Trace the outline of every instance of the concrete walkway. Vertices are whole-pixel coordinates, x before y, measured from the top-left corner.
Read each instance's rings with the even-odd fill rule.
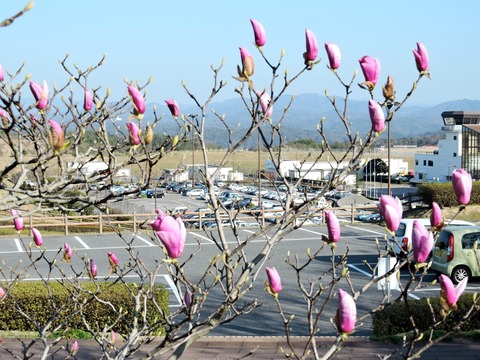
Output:
[[[286,358],[282,351],[282,347],[285,351],[289,349],[284,337],[227,337],[211,336],[199,340],[184,353],[181,359],[194,360],[222,360],[245,359],[275,360]],[[390,355],[389,359],[405,359],[406,349],[401,349],[399,345],[388,343],[370,341],[365,338],[351,337],[344,345],[342,350],[331,358],[336,359],[369,360],[383,358]],[[438,344],[422,353],[421,359],[434,360],[448,360],[452,359],[465,360],[480,359],[480,342],[457,340],[453,342]],[[79,351],[76,355],[77,359],[87,360],[100,358],[98,345],[92,340],[85,341],[79,340]],[[12,339],[3,339],[0,349],[0,359],[8,359],[13,357],[5,349],[9,349],[18,354],[20,347],[19,341]],[[326,337],[318,339],[318,348],[321,355],[326,353],[335,339]],[[294,337],[291,342],[295,349],[301,349],[305,341],[305,337]],[[131,358],[136,359],[154,346],[155,342],[144,347]],[[65,351],[61,350],[48,359],[63,359],[67,355]],[[42,348],[33,348],[33,359],[39,358]],[[308,359],[314,359],[311,355]]]

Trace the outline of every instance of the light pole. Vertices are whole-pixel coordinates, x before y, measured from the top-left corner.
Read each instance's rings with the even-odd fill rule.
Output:
[[[195,186],[195,150],[194,131],[194,120],[195,122],[199,114],[187,114],[186,116],[190,118],[191,128],[192,151],[192,188],[196,187]]]
[[[257,131],[258,136],[257,141],[257,164],[258,168],[257,171],[258,191],[258,206],[261,206],[261,181],[260,162],[261,164],[260,155],[260,129],[258,126]]]

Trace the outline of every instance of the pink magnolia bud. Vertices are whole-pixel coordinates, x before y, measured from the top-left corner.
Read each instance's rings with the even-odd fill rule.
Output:
[[[176,100],[172,99],[173,100],[165,100],[166,103],[170,111],[172,116],[176,118],[180,115],[180,108]]]
[[[19,232],[25,229],[23,218],[20,212],[14,209],[10,209],[10,211],[11,215],[15,217],[13,220],[14,224],[14,227],[17,232]]]
[[[6,127],[7,127],[10,122],[10,119],[7,112],[3,109],[0,109],[0,117],[2,121],[3,126]]]
[[[393,198],[392,196],[388,195],[381,195],[379,203],[377,206],[379,210],[381,215],[385,220],[387,229],[391,231],[391,232],[395,232],[398,228],[403,214],[403,207],[398,197]]]
[[[435,202],[433,202],[432,205],[432,212],[430,217],[430,221],[431,227],[437,229],[435,230],[439,230],[444,227],[444,222],[442,212],[439,205]]]
[[[266,34],[264,28],[262,24],[256,20],[252,19],[250,19],[253,28],[255,39],[255,44],[260,47],[265,45],[266,41]]]
[[[5,291],[4,289],[0,287],[0,299],[3,299],[5,296]]]
[[[129,131],[129,141],[131,146],[135,146],[140,144],[141,140],[140,139],[139,133],[139,129],[137,125],[135,123],[131,122],[126,124]]]
[[[306,65],[310,67],[312,66],[312,62],[317,58],[318,52],[318,45],[317,40],[314,34],[311,30],[307,29],[306,29],[305,33],[306,37],[306,52],[302,55],[304,56],[305,64]]]
[[[442,274],[439,276],[441,288],[441,298],[445,300],[449,307],[455,307],[458,300],[464,291],[467,285],[468,278],[466,277],[455,287],[451,280],[448,276]]]
[[[187,290],[184,295],[184,302],[185,306],[190,307],[191,305],[191,295],[189,291]]]
[[[463,205],[467,205],[469,203],[472,189],[472,180],[471,176],[468,172],[463,169],[455,169],[452,174],[452,183],[454,192],[457,198],[458,203]]]
[[[369,113],[372,125],[372,130],[375,132],[380,132],[384,130],[385,126],[385,116],[383,111],[382,108],[378,102],[370,98],[369,103]]]
[[[33,95],[35,99],[37,109],[42,110],[46,108],[48,104],[49,92],[48,86],[45,80],[44,79],[43,86],[41,86],[38,84],[32,81],[30,81],[30,88]]]
[[[368,56],[363,56],[359,61],[361,68],[365,78],[366,85],[372,90],[375,86],[378,80],[380,72],[380,63],[378,59]]]
[[[339,301],[336,315],[336,319],[337,325],[339,332],[349,334],[355,329],[356,318],[356,314],[357,314],[355,301],[351,295],[339,288],[338,293],[338,297]]]
[[[412,49],[415,59],[417,68],[419,72],[424,72],[428,70],[429,60],[429,56],[427,50],[423,44],[418,42],[417,43],[417,49]]]
[[[339,221],[335,214],[330,211],[326,210],[324,211],[326,223],[328,231],[328,241],[331,242],[335,243],[339,241],[341,236],[340,225]]]
[[[328,56],[330,69],[335,70],[339,68],[341,60],[341,53],[339,47],[335,44],[326,42],[325,44],[325,48]]]
[[[79,348],[79,344],[78,344],[77,340],[75,340],[72,345],[70,349],[70,354],[73,356],[77,353]]]
[[[418,220],[414,220],[413,224],[412,239],[412,248],[413,258],[416,263],[425,263],[429,257],[433,247],[434,243],[433,234]]]
[[[72,249],[68,243],[64,243],[64,249],[63,260],[68,263],[71,261],[72,257]]]
[[[95,278],[97,275],[97,266],[93,259],[90,259],[89,264],[89,275],[91,278]]]
[[[168,216],[159,210],[158,209],[158,214],[155,227],[157,236],[164,246],[167,252],[168,256],[175,259],[181,256],[183,252],[185,244],[186,236],[186,230],[182,220],[180,217],[174,218],[172,216]]]
[[[133,102],[136,114],[144,114],[146,107],[143,95],[142,96],[141,92],[132,84],[128,86],[128,91],[130,95]]]
[[[35,228],[31,228],[31,235],[33,236],[34,242],[37,247],[39,247],[43,245],[43,239],[41,234],[39,230]]]
[[[282,291],[282,287],[281,280],[280,276],[277,271],[274,267],[270,268],[271,267],[266,267],[266,269],[268,280],[268,286],[271,293],[275,295]]]
[[[62,128],[55,120],[49,119],[51,120],[48,120],[51,127],[49,133],[49,138],[50,144],[55,152],[61,150],[64,144],[64,133]]]
[[[3,82],[4,80],[4,71],[2,66],[0,63],[0,82]]]
[[[254,62],[253,58],[250,54],[247,49],[240,47],[240,52],[242,64],[242,68],[241,71],[238,67],[239,76],[242,78],[246,78],[247,79],[253,75],[254,71]]]
[[[160,231],[161,229],[162,218],[166,215],[160,210],[158,208],[156,211],[157,215],[156,219],[152,222],[151,221],[150,225],[154,231]]]
[[[88,89],[86,88],[85,87],[84,96],[84,103],[83,107],[85,111],[89,111],[92,109],[93,105],[93,99],[92,95]]]
[[[118,264],[118,259],[116,255],[112,252],[109,252],[107,253],[110,266],[112,269],[113,270],[115,269]]]
[[[255,91],[255,92],[259,98],[259,99],[263,114],[267,117],[271,117],[273,112],[273,106],[274,105],[270,106],[271,98],[269,94],[265,92],[261,92]]]
[[[114,345],[115,345],[117,341],[117,337],[116,332],[112,330],[111,333],[111,344]]]

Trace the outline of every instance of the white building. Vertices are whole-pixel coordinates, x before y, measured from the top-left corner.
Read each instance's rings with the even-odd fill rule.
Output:
[[[454,170],[458,168],[463,168],[469,172],[474,178],[480,168],[478,166],[478,139],[480,119],[480,112],[446,111],[441,114],[444,124],[441,129],[445,135],[445,139],[438,142],[438,150],[427,153],[417,153],[415,157],[415,173],[411,183],[430,182],[435,181],[446,182],[451,181],[451,175]]]
[[[302,177],[306,180],[315,181],[328,180],[333,170],[338,166],[338,170],[337,174],[339,174],[348,166],[348,162],[343,162],[339,164],[327,162],[303,162],[296,160],[281,160],[279,167],[279,171],[275,168],[274,163],[270,160],[266,160],[265,165],[265,176],[274,178],[280,176],[289,177],[287,178],[296,179]]]

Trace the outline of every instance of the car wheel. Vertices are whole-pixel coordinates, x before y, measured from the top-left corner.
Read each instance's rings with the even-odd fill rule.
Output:
[[[463,266],[458,266],[453,270],[451,275],[451,279],[454,284],[457,284],[465,278],[469,278],[471,277],[471,273],[469,269],[467,267]]]

